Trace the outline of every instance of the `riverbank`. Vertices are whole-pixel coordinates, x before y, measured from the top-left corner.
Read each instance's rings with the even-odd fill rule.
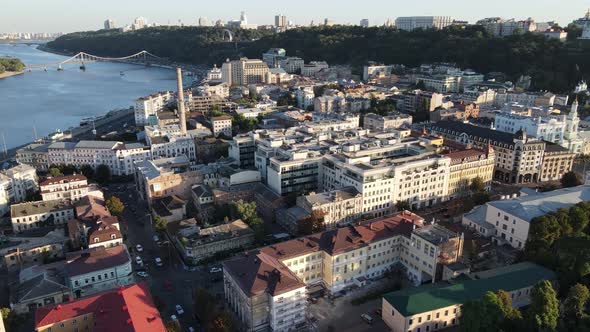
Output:
[[[24,71],[15,72],[9,71],[5,71],[4,73],[0,73],[0,79],[1,79],[13,76],[20,75],[24,73]]]

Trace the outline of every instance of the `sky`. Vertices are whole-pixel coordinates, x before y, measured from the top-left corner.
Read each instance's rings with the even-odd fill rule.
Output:
[[[313,0],[278,1],[262,0],[224,0],[224,2],[197,0],[17,0],[1,0],[0,21],[0,32],[69,32],[101,29],[106,18],[114,19],[118,27],[130,24],[136,16],[144,16],[150,23],[155,22],[161,24],[178,24],[179,20],[186,25],[196,25],[198,18],[202,16],[212,21],[238,19],[242,10],[246,12],[249,23],[262,24],[273,24],[275,14],[282,13],[295,24],[308,25],[312,20],[317,23],[327,18],[342,24],[358,24],[361,19],[368,18],[371,25],[381,25],[389,18],[394,19],[399,16],[416,16],[429,15],[451,16],[456,19],[474,23],[479,19],[487,17],[497,17],[523,19],[531,17],[537,21],[555,21],[564,25],[584,15],[590,6],[588,0],[495,0],[491,1],[471,0],[422,0],[418,1],[392,0],[355,1]]]

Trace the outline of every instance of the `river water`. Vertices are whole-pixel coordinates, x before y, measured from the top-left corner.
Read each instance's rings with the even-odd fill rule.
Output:
[[[46,71],[39,69],[16,76],[0,79],[0,147],[3,147],[2,136],[3,133],[8,149],[33,141],[35,128],[38,137],[43,137],[59,128],[63,130],[73,126],[77,126],[82,118],[104,114],[113,109],[126,108],[133,105],[136,98],[162,90],[176,90],[175,71],[167,69],[126,64],[101,62],[86,64],[86,71],[80,71],[79,64],[65,65],[63,71],[58,72],[56,67],[48,67]],[[67,57],[37,50],[35,46],[0,44],[0,57],[7,56],[18,57],[26,64],[37,64],[64,61]]]

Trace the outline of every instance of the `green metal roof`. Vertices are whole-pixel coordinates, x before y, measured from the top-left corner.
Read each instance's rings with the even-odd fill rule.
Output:
[[[543,280],[551,280],[557,278],[554,272],[536,264],[525,262],[502,268],[494,275],[487,278],[464,280],[456,280],[451,283],[445,282],[421,286],[414,288],[409,288],[384,295],[384,299],[392,305],[399,312],[406,317],[454,305],[481,298],[486,292],[490,291],[495,292],[499,290],[511,291],[528,287],[534,285]]]

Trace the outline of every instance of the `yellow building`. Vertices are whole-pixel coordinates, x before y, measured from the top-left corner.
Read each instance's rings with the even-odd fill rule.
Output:
[[[484,183],[486,190],[490,189],[491,184],[493,177],[495,158],[494,148],[488,147],[486,152],[479,150],[470,149],[443,154],[451,160],[448,188],[448,195],[452,198],[459,197],[468,191],[470,185],[474,179],[479,177]]]

